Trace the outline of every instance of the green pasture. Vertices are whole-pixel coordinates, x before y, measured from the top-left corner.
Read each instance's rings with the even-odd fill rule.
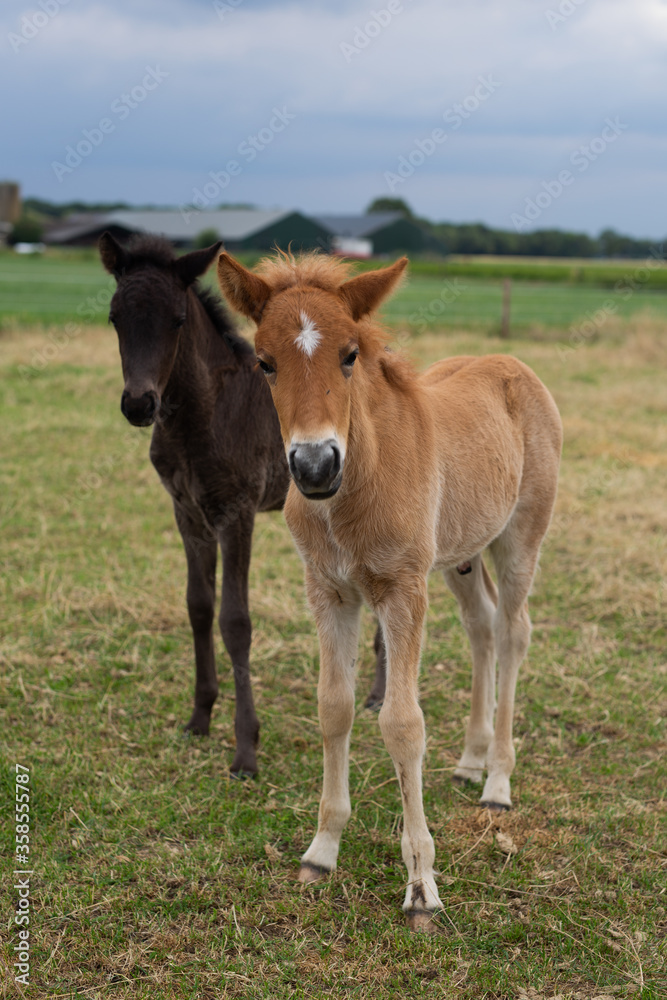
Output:
[[[567,339],[585,323],[585,336],[597,335],[601,326],[611,318],[627,318],[646,312],[660,318],[667,318],[667,268],[661,265],[650,271],[640,260],[613,264],[589,263],[582,265],[569,263],[462,260],[445,261],[418,260],[411,263],[409,278],[385,310],[386,319],[420,333],[430,329],[469,329],[494,334],[500,327],[504,278],[511,278],[511,327],[514,335]],[[104,272],[95,251],[50,250],[43,256],[19,256],[7,251],[0,253],[0,329],[15,323],[48,325],[52,324],[104,322],[115,281]],[[213,271],[206,276],[206,283],[215,284]]]
[[[119,412],[121,381],[114,330],[100,324],[63,339],[63,328],[7,324],[0,334],[0,518],[3,540],[0,577],[0,755],[3,796],[0,960],[4,963],[2,997],[192,1000],[350,997],[368,1000],[421,997],[448,1000],[658,1000],[667,996],[667,659],[667,507],[667,350],[662,321],[634,316],[565,352],[549,340],[502,340],[470,330],[440,329],[413,336],[406,347],[421,366],[447,354],[511,351],[533,366],[553,392],[564,418],[565,443],[558,505],[530,602],[534,629],[531,650],[519,676],[515,725],[514,810],[499,816],[477,808],[478,792],[451,784],[469,709],[469,652],[453,601],[440,578],[433,576],[420,686],[428,737],[424,771],[425,809],[436,844],[437,879],[445,905],[435,937],[412,936],[403,925],[400,795],[375,717],[362,707],[371,680],[373,621],[366,616],[359,663],[358,706],[351,751],[352,818],[345,832],[337,873],[311,888],[296,883],[298,859],[315,830],[322,764],[316,702],[318,654],[315,630],[304,600],[302,570],[280,512],[258,516],[251,575],[253,685],[262,726],[258,780],[238,783],[227,774],[233,751],[233,682],[218,636],[221,693],[208,739],[183,739],[193,693],[193,659],[185,603],[185,563],[170,504],[147,457],[150,432],[129,428]],[[13,982],[16,906],[13,808],[17,762],[30,772],[30,985],[21,991]],[[53,283],[23,279],[10,287],[34,290],[24,308],[43,302],[67,315],[79,296],[106,287],[93,258],[76,266],[78,286],[66,283],[72,262],[2,258],[0,265]],[[396,316],[416,308],[416,280],[386,313]]]

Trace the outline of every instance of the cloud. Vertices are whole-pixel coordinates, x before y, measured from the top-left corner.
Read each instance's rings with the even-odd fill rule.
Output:
[[[220,169],[244,140],[266,127],[275,107],[286,108],[297,117],[236,180],[233,199],[325,210],[357,210],[383,191],[384,174],[437,127],[448,131],[447,139],[404,186],[406,199],[431,218],[479,218],[497,223],[534,188],[565,165],[573,150],[597,135],[608,117],[619,116],[629,127],[620,140],[552,209],[553,223],[595,231],[609,224],[658,236],[663,226],[654,209],[664,191],[663,95],[667,90],[667,5],[651,0],[510,0],[506,3],[426,0],[378,0],[377,4],[278,3],[271,0],[176,0],[83,4],[71,0],[17,47],[12,41],[39,8],[5,15],[0,32],[6,40],[0,80],[15,97],[5,108],[5,132],[12,137],[3,167],[30,193],[61,200],[80,197],[180,203],[208,171]],[[94,127],[122,94],[139,85],[147,67],[159,67],[168,77],[140,103],[74,174],[58,182],[50,165],[86,130]],[[458,105],[469,108],[481,80],[491,78],[499,84],[454,130],[445,115]],[[60,0],[43,0],[51,11]]]

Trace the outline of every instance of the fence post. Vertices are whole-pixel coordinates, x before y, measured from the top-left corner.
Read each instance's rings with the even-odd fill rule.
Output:
[[[502,309],[501,322],[500,337],[504,339],[508,339],[510,335],[511,290],[511,278],[505,278],[503,282]]]

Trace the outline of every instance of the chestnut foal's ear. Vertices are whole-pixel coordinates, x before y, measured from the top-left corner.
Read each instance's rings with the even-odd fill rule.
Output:
[[[237,261],[228,254],[223,252],[218,259],[218,277],[221,290],[223,294],[234,309],[259,323],[264,307],[272,292],[271,286],[263,279],[245,268]]]
[[[126,268],[130,260],[130,256],[123,246],[117,242],[113,236],[106,230],[100,237],[98,243],[98,247],[102,263],[106,270],[117,279]]]
[[[209,247],[186,254],[177,259],[173,264],[173,270],[186,288],[199,277],[204,274],[219,252],[223,241],[219,241]]]
[[[347,281],[338,289],[338,293],[351,312],[355,322],[372,311],[393,291],[400,280],[408,262],[408,257],[402,257],[389,267],[379,270],[363,273]]]

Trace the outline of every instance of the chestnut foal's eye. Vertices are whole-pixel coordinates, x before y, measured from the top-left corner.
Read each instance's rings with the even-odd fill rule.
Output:
[[[265,375],[270,375],[275,373],[275,368],[266,362],[259,358],[257,358],[257,362],[260,368]]]
[[[352,369],[360,351],[356,348],[343,360],[342,364],[345,368]]]

